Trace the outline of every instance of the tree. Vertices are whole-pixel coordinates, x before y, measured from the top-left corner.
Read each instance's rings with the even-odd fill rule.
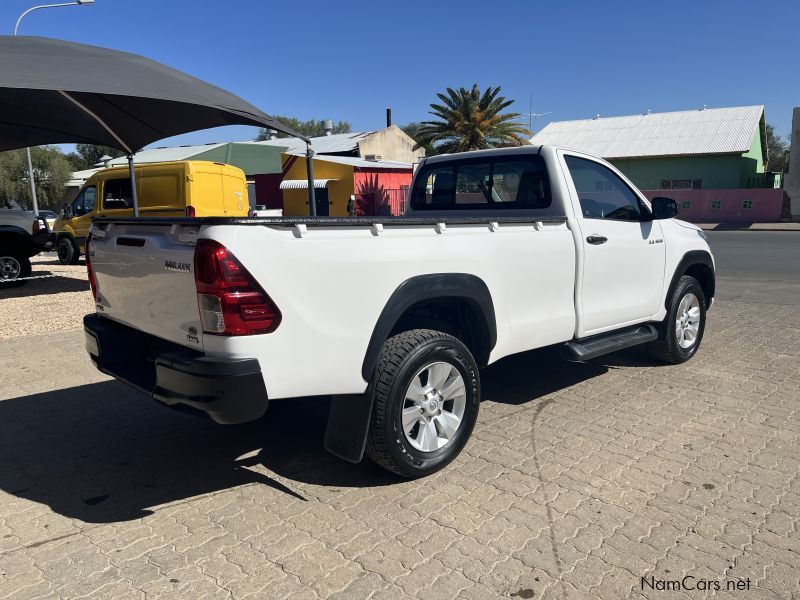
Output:
[[[789,150],[789,141],[776,134],[774,128],[771,124],[766,124],[767,151],[768,153],[766,169],[773,172],[784,172],[787,166]]]
[[[487,88],[483,93],[475,83],[470,90],[462,87],[458,89],[447,88],[446,93],[436,94],[443,104],[432,104],[429,113],[440,120],[423,121],[417,133],[417,148],[432,145],[437,152],[458,152],[508,146],[519,146],[525,144],[533,134],[518,121],[520,114],[511,112],[503,113],[514,101],[499,95],[501,86]]]
[[[50,146],[31,147],[31,154],[39,208],[55,210],[59,210],[65,191],[65,185],[73,170],[71,163],[57,148]],[[25,151],[21,149],[0,153],[0,206],[11,206],[14,202],[26,209],[32,209],[32,203]]]
[[[93,168],[105,154],[115,158],[123,155],[124,153],[118,149],[106,146],[102,146],[91,144],[80,143],[76,144],[76,152],[65,155],[73,166],[73,170],[83,170]]]
[[[325,130],[322,122],[314,119],[303,121],[293,117],[276,115],[272,118],[288,126],[297,132],[307,137],[313,137],[325,135]],[[338,121],[333,124],[332,133],[351,133],[351,124],[346,121]],[[266,128],[261,128],[255,141],[260,141],[268,139],[268,134]],[[277,132],[277,138],[285,138],[289,136],[282,132]]]

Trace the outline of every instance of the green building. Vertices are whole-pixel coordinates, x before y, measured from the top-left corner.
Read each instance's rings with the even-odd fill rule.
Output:
[[[592,119],[552,122],[533,137],[532,143],[564,146],[604,158],[616,166],[642,190],[677,189],[728,189],[780,187],[780,180],[766,171],[767,153],[764,106],[751,106],[694,110],[603,118],[598,115]]]

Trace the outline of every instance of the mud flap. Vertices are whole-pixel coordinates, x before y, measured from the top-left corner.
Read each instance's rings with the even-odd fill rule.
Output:
[[[324,439],[324,448],[332,454],[349,462],[357,463],[361,461],[364,451],[370,422],[373,399],[373,394],[370,386],[364,394],[332,396],[328,421]]]

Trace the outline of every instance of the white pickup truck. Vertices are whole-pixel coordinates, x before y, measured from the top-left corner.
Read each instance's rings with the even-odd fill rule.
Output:
[[[633,345],[648,344],[659,358],[676,364],[690,359],[699,348],[715,288],[714,262],[705,236],[698,227],[675,219],[676,202],[662,197],[649,202],[617,169],[600,159],[554,146],[525,147],[431,157],[418,164],[405,217],[203,218],[96,218],[89,243],[87,263],[97,311],[84,319],[88,352],[98,369],[127,382],[168,406],[201,410],[220,423],[238,423],[262,417],[269,401],[304,396],[333,395],[324,447],[342,458],[358,462],[365,451],[375,462],[405,477],[419,477],[440,469],[459,454],[476,423],[480,400],[480,369],[508,355],[550,345],[561,344],[567,359],[582,361]]]

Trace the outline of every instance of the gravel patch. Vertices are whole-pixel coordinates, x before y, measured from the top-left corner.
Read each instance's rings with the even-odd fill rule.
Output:
[[[89,286],[85,264],[82,259],[78,265],[63,265],[59,263],[55,253],[43,253],[31,259],[33,269],[32,276],[43,275],[54,275],[45,279],[31,280],[19,287],[0,287],[0,340],[5,340],[50,332],[63,331],[81,327],[83,316],[94,311],[94,305]]]

